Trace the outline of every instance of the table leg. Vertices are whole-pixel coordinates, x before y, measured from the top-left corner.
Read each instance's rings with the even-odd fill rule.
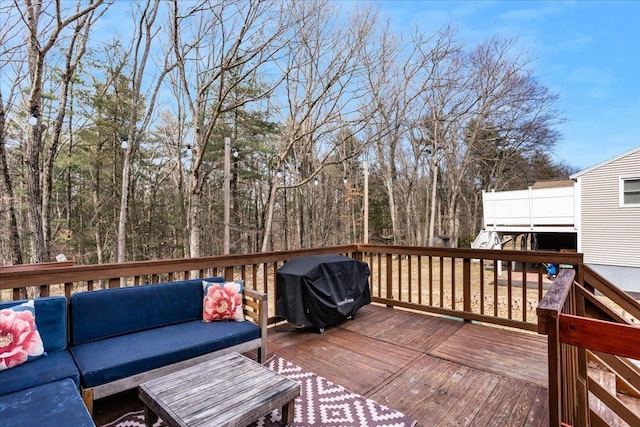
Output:
[[[289,425],[293,423],[294,416],[295,412],[295,398],[288,403],[282,407],[282,421],[284,425]]]
[[[144,405],[144,418],[146,426],[151,427],[157,422],[158,418],[158,416],[150,409],[148,405]]]

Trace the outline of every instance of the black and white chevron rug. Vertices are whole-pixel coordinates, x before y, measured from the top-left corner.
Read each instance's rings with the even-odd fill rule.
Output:
[[[301,427],[413,427],[417,423],[403,414],[348,390],[343,387],[304,369],[274,354],[265,364],[268,368],[301,384],[301,395],[296,399],[294,423],[290,426]],[[128,413],[117,420],[102,427],[145,427],[142,411]],[[250,427],[272,427],[281,426],[281,414],[279,409],[253,423]],[[160,420],[154,427],[165,427],[164,423]]]

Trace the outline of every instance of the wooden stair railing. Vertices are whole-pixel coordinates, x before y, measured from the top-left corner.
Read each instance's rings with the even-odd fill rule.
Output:
[[[640,321],[640,303],[629,295],[611,283],[588,266],[583,267],[583,280],[584,286],[577,285],[581,295],[589,301],[587,315],[592,318],[633,325],[638,325]],[[593,357],[599,359],[599,363],[608,370],[616,375],[616,390],[621,393],[640,398],[640,367],[629,360],[618,356],[607,355],[603,353],[594,353]],[[620,309],[627,313],[626,317],[614,310],[595,295],[595,289],[616,304]]]
[[[618,397],[617,391],[636,398],[640,396],[640,368],[629,359],[640,360],[640,328],[636,323],[640,316],[640,304],[635,300],[586,266],[580,264],[577,276],[574,271],[564,271],[559,274],[552,287],[538,307],[539,325],[538,332],[548,336],[550,422],[551,426],[574,425],[606,426],[608,417],[612,413],[627,424],[640,426],[640,415],[637,410],[631,409]],[[615,375],[615,389],[612,393],[589,373],[588,361],[595,363]],[[590,394],[602,402],[610,412],[604,417],[589,406]],[[622,309],[623,314],[611,307],[595,294],[596,290]],[[581,283],[575,281],[576,275]],[[632,319],[625,317],[624,312]]]
[[[607,280],[587,265],[581,265],[581,280],[577,280],[583,287],[595,295],[594,290],[599,292],[604,296],[608,298],[635,319],[636,324],[640,323],[640,303],[625,292]]]

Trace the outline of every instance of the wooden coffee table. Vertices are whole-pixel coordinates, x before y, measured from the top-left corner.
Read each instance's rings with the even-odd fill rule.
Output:
[[[217,427],[230,426],[244,427],[278,408],[282,408],[282,421],[289,425],[293,420],[295,398],[300,395],[300,384],[285,377],[238,353],[232,353],[141,384],[139,388],[139,395],[145,406],[145,419],[147,427],[153,425],[159,416],[170,426],[206,426]]]

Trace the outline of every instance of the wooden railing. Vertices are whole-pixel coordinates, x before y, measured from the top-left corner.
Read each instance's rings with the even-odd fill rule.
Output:
[[[610,422],[605,413],[611,413],[631,426],[640,425],[640,416],[626,405],[616,391],[640,398],[640,369],[628,358],[640,360],[640,317],[640,304],[582,264],[582,254],[536,251],[476,250],[373,245],[359,244],[295,251],[94,265],[43,265],[0,269],[0,300],[18,299],[23,295],[64,295],[97,289],[223,275],[227,280],[244,279],[246,287],[266,292],[269,297],[269,323],[280,321],[275,312],[276,288],[276,272],[287,260],[304,255],[341,254],[367,262],[372,272],[369,281],[373,301],[392,306],[457,317],[469,321],[478,321],[535,331],[548,336],[549,350],[549,408],[551,425],[603,426]],[[592,365],[615,375],[615,391],[609,392],[592,374]],[[547,278],[545,267],[548,263],[563,267],[553,283]]]
[[[545,264],[576,266],[582,262],[582,254],[537,251],[477,250],[370,245],[359,245],[362,259],[368,262],[372,272],[371,285],[373,300],[385,304],[456,317],[471,321],[478,321],[535,331],[537,326],[537,317],[535,309],[551,283],[547,278]]]
[[[587,266],[580,264],[577,273],[573,270],[561,271],[537,309],[540,333],[548,336],[550,425],[591,426],[623,425],[640,426],[640,402],[627,404],[622,396],[627,395],[629,403],[640,397],[640,369],[631,359],[640,360],[640,327],[636,326],[640,319],[640,303],[607,281]]]
[[[2,299],[17,299],[27,291],[31,295],[61,294],[69,297],[72,293],[97,289],[222,275],[229,279],[243,279],[247,287],[265,292],[269,295],[269,314],[271,323],[277,321],[275,310],[277,269],[290,258],[316,254],[342,254],[368,262],[371,270],[370,283],[373,300],[384,304],[457,317],[470,321],[481,321],[535,331],[537,323],[535,308],[552,282],[547,279],[543,263],[573,266],[582,262],[582,255],[574,253],[477,250],[371,245],[360,244],[294,251],[167,260],[94,265],[60,266],[53,268],[28,268],[15,271],[0,272],[0,294]]]

